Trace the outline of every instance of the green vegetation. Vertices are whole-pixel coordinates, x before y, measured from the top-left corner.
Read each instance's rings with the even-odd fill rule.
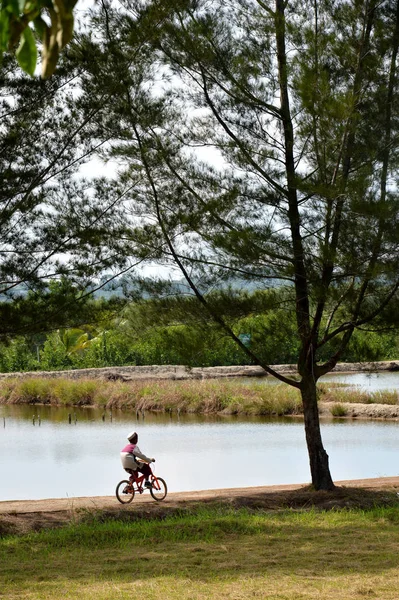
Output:
[[[15,47],[20,42],[15,54],[19,65],[27,74],[33,75],[37,66],[38,54],[36,44],[40,39],[41,61],[41,71],[44,78],[51,76],[56,68],[60,52],[72,38],[74,22],[73,10],[77,0],[20,0],[16,3],[12,0],[2,0],[0,7],[0,61],[5,50],[15,51]]]
[[[78,379],[36,377],[23,379],[12,378],[0,380],[0,403],[11,404],[48,404],[64,406],[91,406],[108,408],[126,408],[133,411],[153,411],[190,413],[258,415],[270,416],[301,415],[303,411],[299,391],[283,384],[271,384],[252,381],[244,382],[238,379],[194,380],[177,381],[171,380],[155,380],[123,382],[84,378]],[[335,416],[345,416],[347,412],[342,403],[349,402],[391,404],[398,404],[399,398],[397,392],[383,391],[369,393],[333,384],[319,384],[319,400],[331,403],[331,413]]]
[[[399,310],[397,191],[389,182],[396,181],[398,158],[395,142],[398,124],[398,89],[399,13],[397,3],[308,1],[242,2],[172,0],[166,3],[150,0],[134,3],[134,10],[125,17],[122,10],[102,5],[93,24],[97,35],[81,37],[79,52],[91,57],[83,65],[82,98],[98,109],[92,123],[104,145],[103,158],[117,162],[119,169],[107,197],[126,228],[119,236],[122,254],[134,261],[156,262],[179,270],[182,281],[180,292],[196,295],[199,323],[206,313],[224,335],[229,336],[254,364],[300,391],[305,413],[304,422],[313,484],[317,490],[334,488],[318,422],[317,381],[341,361],[356,330],[385,329],[388,321],[397,328]],[[242,340],[230,315],[242,301],[237,287],[226,294],[230,310],[222,310],[212,291],[238,277],[261,289],[286,285],[283,324],[294,322],[295,361],[301,381],[293,380],[273,368],[262,349],[269,344],[274,331],[256,327],[259,343],[250,347]],[[162,64],[163,85],[160,91],[158,65]],[[102,100],[108,95],[113,99],[109,105]]]
[[[271,600],[315,600],[355,600],[366,597],[396,600],[399,583],[398,551],[399,547],[399,511],[397,507],[376,508],[368,510],[300,511],[267,511],[211,507],[160,519],[151,519],[149,510],[146,518],[128,520],[127,510],[121,520],[90,519],[88,523],[73,524],[65,528],[20,536],[6,536],[0,539],[0,578],[2,582],[1,594],[6,598],[91,600],[128,599],[140,595],[151,600],[197,600],[221,598],[259,598]]]
[[[215,380],[167,381],[142,381],[120,382],[84,379],[75,380],[59,378],[30,378],[28,379],[8,379],[0,381],[0,402],[30,404],[38,403],[59,405],[94,406],[109,408],[128,408],[132,410],[169,411],[177,412],[270,415],[301,414],[302,408],[298,391],[282,385],[272,386],[254,383],[248,384],[238,381]]]
[[[365,356],[365,332],[399,327],[399,245],[397,177],[399,12],[397,3],[276,0],[272,3],[213,0],[133,0],[129,3],[97,2],[86,23],[59,61],[59,70],[49,82],[22,77],[13,56],[5,54],[1,65],[2,123],[0,134],[1,241],[0,272],[0,334],[4,338],[53,332],[47,339],[34,344],[33,353],[13,351],[3,359],[5,370],[40,364],[44,369],[109,364],[176,363],[211,364],[253,363],[301,393],[312,482],[317,490],[334,488],[318,420],[318,380],[352,353]],[[156,282],[143,298],[165,295],[191,296],[197,303],[196,328],[182,319],[139,332],[123,346],[123,336],[107,329],[95,334],[83,328],[70,335],[57,328],[92,322],[65,318],[63,297],[47,319],[46,306],[35,301],[38,294],[63,277],[83,294],[100,283],[107,270],[111,278],[130,272],[140,284],[144,267],[157,265],[180,278],[175,289],[166,281]],[[44,75],[51,73],[61,48],[72,39],[74,0],[4,0],[0,5],[0,50],[10,49],[21,39],[17,57],[26,72],[34,72],[36,44],[31,26],[41,40]],[[284,290],[275,305],[266,301],[267,310],[253,310],[243,289],[248,284],[252,290]],[[292,379],[273,367],[278,362],[295,362],[301,379]],[[91,168],[98,160],[114,167],[95,174]],[[397,342],[378,350],[387,358]],[[84,178],[82,164],[93,159]],[[20,299],[30,291],[29,302]]]
[[[67,370],[71,369],[129,365],[180,364],[195,367],[226,365],[245,365],[254,363],[231,338],[225,335],[203,316],[199,320],[194,305],[194,299],[174,300],[143,300],[125,305],[121,300],[87,300],[79,306],[79,314],[70,297],[66,308],[62,307],[63,319],[74,318],[87,323],[79,327],[59,329],[46,334],[42,333],[12,337],[6,343],[0,344],[0,372]],[[285,293],[283,287],[278,291],[272,290],[260,291],[250,294],[242,294],[240,302],[236,302],[236,314],[229,314],[228,306],[220,305],[238,336],[244,334],[249,336],[249,348],[269,364],[289,364],[296,363],[299,344],[293,314],[280,308]],[[356,362],[394,360],[399,356],[397,331],[389,331],[384,333],[356,331],[342,358],[343,362]],[[49,298],[44,297],[42,301],[36,300],[37,307],[42,313],[46,322],[51,322],[51,312],[45,310]],[[325,360],[333,347],[332,342],[326,350],[319,352],[319,360]],[[57,292],[60,297],[67,298],[65,285]],[[54,306],[58,306],[58,300],[54,298]]]
[[[339,403],[334,403],[332,407],[331,408],[331,414],[336,417],[342,417],[346,416],[348,411],[347,411],[346,407]]]

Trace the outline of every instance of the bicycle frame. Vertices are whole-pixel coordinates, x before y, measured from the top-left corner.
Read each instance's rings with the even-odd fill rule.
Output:
[[[142,473],[139,477],[137,471],[129,469],[130,470],[124,469],[128,471],[127,472],[131,473],[129,480],[133,486],[134,491],[142,494],[146,489],[143,484],[145,477]],[[157,478],[151,470],[150,478],[151,484],[156,491],[162,489],[158,482]]]

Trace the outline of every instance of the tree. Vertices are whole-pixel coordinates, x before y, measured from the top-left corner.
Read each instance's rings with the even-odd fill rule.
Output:
[[[14,59],[8,55],[3,61],[0,72],[2,91],[0,108],[0,336],[21,335],[89,322],[86,309],[88,294],[95,290],[92,283],[97,274],[110,264],[118,268],[117,245],[108,230],[115,221],[105,190],[102,201],[90,182],[75,176],[81,165],[92,155],[93,149],[90,133],[90,120],[96,108],[82,116],[77,109],[77,70],[75,64],[61,64],[57,74],[48,82],[26,77],[18,73]]]
[[[86,41],[96,59],[95,68],[87,63],[82,89],[94,99],[107,90],[114,100],[94,126],[93,135],[110,139],[109,157],[119,160],[118,193],[124,197],[120,207],[125,216],[125,254],[177,267],[201,306],[255,364],[301,393],[312,481],[315,489],[333,489],[327,454],[322,443],[317,403],[317,380],[332,369],[344,354],[355,330],[376,322],[398,301],[399,243],[397,179],[398,114],[397,57],[399,38],[399,5],[391,1],[360,0],[343,3],[327,1],[286,1],[240,0],[207,2],[202,0],[178,0],[166,4],[158,1],[135,2],[128,15],[115,14],[107,4],[97,25],[100,44]],[[260,286],[285,283],[287,291],[286,310],[293,311],[296,321],[298,379],[281,375],[242,342],[228,319],[206,291],[207,286],[239,276]],[[232,295],[231,304],[240,301]]]

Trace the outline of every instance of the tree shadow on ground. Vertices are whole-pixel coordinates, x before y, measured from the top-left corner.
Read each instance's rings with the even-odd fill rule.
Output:
[[[255,494],[223,500],[180,503],[179,509],[166,504],[127,510],[80,512],[79,518],[83,528],[71,528],[56,541],[49,536],[12,537],[13,545],[7,544],[7,561],[3,561],[3,578],[12,578],[13,584],[42,584],[59,578],[84,584],[97,579],[103,581],[131,582],[133,578],[148,579],[171,575],[196,581],[210,582],[220,579],[269,575],[274,578],[287,573],[300,577],[319,576],[332,577],[348,573],[375,575],[398,568],[399,534],[399,502],[396,493],[345,488],[338,488],[332,492],[314,492],[304,489],[282,493]],[[391,507],[395,509],[382,516],[377,513],[367,517],[365,511],[378,507]],[[153,522],[145,536],[137,532],[140,521]],[[200,516],[205,506],[218,509],[215,517]],[[183,521],[166,517],[192,517]],[[324,512],[328,510],[336,512],[329,518]],[[311,519],[303,516],[311,510]],[[43,560],[45,560],[45,572],[43,576]]]

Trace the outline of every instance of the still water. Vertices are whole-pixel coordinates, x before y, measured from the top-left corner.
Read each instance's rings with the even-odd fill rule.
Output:
[[[351,386],[355,386],[370,392],[380,390],[387,389],[391,390],[395,389],[399,389],[399,372],[371,372],[343,373],[330,373],[319,380],[322,382],[336,382],[345,383]]]
[[[67,422],[71,409],[49,407],[13,406],[0,406],[0,500],[113,495],[116,483],[125,476],[119,458],[119,452],[126,442],[126,435],[133,430],[139,431],[139,447],[145,454],[156,457],[155,472],[166,480],[170,491],[181,491],[309,482],[309,468],[302,419],[281,419],[191,416],[171,417],[161,414],[147,415],[137,421],[135,414],[117,410],[111,415],[95,409],[76,410],[76,422],[72,411],[72,423]],[[332,474],[335,480],[399,475],[399,423],[336,421],[323,422],[322,431],[325,446],[329,454]],[[33,416],[40,414],[40,422],[33,423]]]
[[[320,378],[320,382],[343,383],[349,386],[354,387],[371,392],[381,390],[399,390],[399,372],[337,372],[335,373],[330,373]],[[243,378],[249,385],[254,382],[275,385],[279,385],[280,381],[273,377],[266,377],[262,378]]]

